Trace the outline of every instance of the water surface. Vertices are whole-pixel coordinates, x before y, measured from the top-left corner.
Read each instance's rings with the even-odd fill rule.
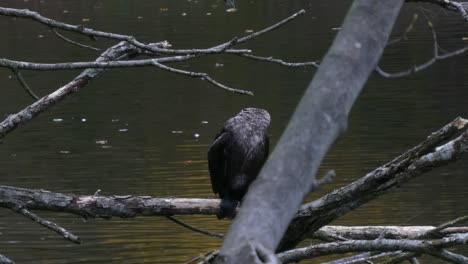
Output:
[[[236,88],[252,90],[256,95],[252,97],[230,94],[199,80],[164,72],[153,68],[120,69],[107,72],[84,89],[9,135],[0,148],[1,184],[89,195],[99,189],[103,195],[122,194],[149,195],[157,197],[213,197],[207,169],[206,154],[210,142],[225,120],[247,106],[263,107],[270,112],[273,119],[270,131],[272,145],[276,143],[299,99],[315,72],[314,68],[294,69],[242,59],[234,56],[212,56],[176,65],[182,69],[208,72],[216,79]],[[273,56],[290,61],[320,60],[336,34],[350,1],[239,1],[237,13],[225,13],[222,1],[97,1],[10,1],[2,1],[2,6],[32,9],[52,18],[104,30],[134,35],[139,39],[150,42],[168,40],[175,48],[208,47],[244,35],[246,30],[259,30],[305,7],[307,15],[276,31],[243,46],[263,56]],[[461,115],[467,117],[468,80],[466,55],[439,63],[424,72],[405,78],[389,81],[373,74],[352,110],[348,130],[326,157],[320,173],[334,168],[338,176],[333,183],[307,198],[310,200],[353,181],[424,139],[428,134]],[[84,221],[73,215],[37,212],[42,216],[67,228],[82,238],[83,245],[75,245],[25,218],[3,208],[0,212],[0,252],[21,263],[182,263],[202,253],[219,248],[221,240],[196,234],[159,217]],[[341,218],[335,224],[362,225],[422,225],[435,224],[466,214],[466,166],[465,159],[425,175]],[[99,53],[77,48],[54,37],[47,28],[28,21],[0,17],[1,28],[0,57],[41,62],[56,62],[94,60]],[[388,70],[403,70],[414,63],[423,62],[431,53],[431,35],[421,18],[408,40],[387,50],[381,64]],[[414,12],[429,14],[439,33],[440,43],[446,49],[461,47],[468,28],[459,17],[436,11],[422,11],[417,5],[407,5],[395,29],[395,37],[404,29]],[[32,101],[6,69],[0,69],[1,94],[0,113],[5,116],[21,109]],[[71,80],[79,71],[63,72],[24,72],[24,76],[39,95],[46,95]],[[217,220],[215,216],[179,217],[194,225],[217,232],[225,232],[230,222]],[[100,39],[95,45],[104,49],[115,42]],[[69,37],[90,43],[86,38],[65,33]]]

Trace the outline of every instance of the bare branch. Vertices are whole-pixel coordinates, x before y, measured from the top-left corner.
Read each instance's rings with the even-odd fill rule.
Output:
[[[89,36],[101,37],[129,42],[136,47],[141,49],[150,51],[154,53],[171,54],[205,54],[228,53],[235,54],[250,53],[250,50],[242,50],[228,49],[236,44],[243,43],[280,27],[290,21],[305,13],[306,11],[302,10],[283,20],[267,28],[244,37],[232,40],[220,45],[205,49],[168,49],[167,47],[155,46],[151,46],[141,42],[132,36],[99,31],[85,27],[81,25],[72,25],[60,22],[43,16],[36,12],[25,9],[20,10],[18,9],[0,7],[0,15],[30,19],[53,28],[57,28]]]
[[[468,263],[468,258],[462,255],[453,253],[447,250],[442,250],[438,252],[434,252],[432,255],[449,262],[459,264],[464,264]]]
[[[468,121],[462,118],[458,118],[438,131],[433,133],[417,146],[401,155],[390,162],[376,169],[354,182],[330,193],[321,198],[302,206],[295,218],[292,221],[278,249],[280,251],[292,248],[307,237],[311,237],[315,231],[337,218],[396,187],[412,178],[420,175],[438,166],[441,166],[460,157],[466,150],[468,143],[468,134],[466,131],[460,136],[442,146],[439,145],[447,140],[465,130]]]
[[[414,14],[411,21],[404,31],[401,35],[401,36],[395,39],[391,40],[387,43],[387,46],[390,46],[400,42],[400,41],[405,40],[406,40],[409,33],[413,30],[414,26],[414,25],[418,19],[418,14]]]
[[[56,36],[65,41],[72,44],[77,46],[80,47],[90,49],[96,51],[100,51],[100,49],[92,46],[83,44],[72,40],[64,36],[58,32],[55,28],[51,28],[51,30]]]
[[[246,36],[238,39],[236,43],[243,43],[253,39],[278,28],[295,19],[300,16],[305,14],[307,12],[303,9],[298,12],[287,18],[269,27]]]
[[[332,182],[334,177],[336,176],[336,174],[335,170],[329,170],[322,178],[318,179],[317,180],[317,184],[318,186],[322,186],[326,184],[328,184]]]
[[[468,51],[468,46],[440,55],[438,50],[440,50],[437,39],[437,35],[433,26],[431,22],[428,22],[428,26],[429,26],[432,32],[433,42],[433,57],[432,57],[424,63],[419,65],[415,65],[411,68],[407,69],[408,70],[392,73],[386,72],[378,65],[375,70],[379,74],[383,77],[388,78],[399,78],[407,76],[424,70],[435,64],[438,61],[450,58],[455,56],[460,55]]]
[[[467,11],[465,7],[467,3],[461,2],[462,3],[449,0],[406,0],[406,2],[422,2],[439,5],[441,7],[451,11],[455,11],[461,14],[465,21],[468,21],[468,16]]]
[[[309,62],[302,62],[296,63],[286,62],[280,59],[276,59],[271,57],[264,57],[248,54],[239,54],[239,56],[254,60],[258,60],[259,61],[272,63],[279,64],[283,66],[292,67],[305,67],[312,66],[318,68],[319,66],[318,62],[313,61]]]
[[[12,71],[15,75],[17,79],[21,85],[30,96],[36,100],[39,100],[39,98],[29,86],[23,77],[20,71],[16,68],[11,68]]]
[[[79,237],[74,235],[65,229],[54,223],[43,219],[26,209],[21,207],[11,207],[9,208],[20,214],[25,216],[30,219],[47,228],[57,233],[62,236],[66,239],[75,243],[80,244],[81,242],[80,238]]]
[[[400,253],[391,252],[377,253],[371,252],[368,252],[360,254],[354,256],[348,257],[343,258],[328,262],[322,264],[349,264],[366,262],[367,263],[372,260],[385,257],[390,257]]]
[[[198,57],[195,55],[186,55],[184,56],[177,56],[149,59],[118,61],[105,61],[83,62],[52,63],[35,63],[5,59],[0,59],[0,67],[5,67],[13,69],[42,70],[40,71],[61,70],[88,69],[103,69],[112,68],[135,67],[155,66],[163,70],[196,78],[200,78],[214,85],[215,86],[230,92],[248,95],[254,95],[251,91],[242,90],[229,87],[213,79],[206,73],[202,73],[186,71],[164,65],[160,62],[170,63],[168,62],[178,62]]]
[[[278,258],[284,263],[289,263],[311,258],[333,254],[354,252],[377,251],[394,251],[401,250],[419,253],[429,254],[446,260],[453,257],[452,255],[440,252],[439,249],[452,246],[465,244],[468,239],[468,234],[460,234],[437,240],[426,240],[426,241],[402,239],[397,240],[389,239],[363,240],[354,240],[313,245],[308,247],[288,251],[278,254]],[[468,258],[464,258],[464,263],[468,263]]]
[[[433,229],[429,231],[425,234],[426,236],[429,235],[435,234],[441,231],[445,230],[449,227],[451,227],[457,224],[464,222],[468,220],[468,216],[463,216],[448,222],[444,223]]]
[[[213,79],[207,74],[206,73],[192,72],[182,70],[171,67],[158,63],[157,59],[152,59],[153,65],[166,71],[180,74],[196,78],[200,78],[207,81],[212,84],[222,89],[232,92],[236,93],[249,95],[253,95],[254,94],[250,91],[243,90],[231,88],[224,85],[218,82]]]
[[[154,62],[161,63],[178,62],[188,60],[196,57],[196,55],[186,55],[182,56],[176,56],[151,59],[131,60],[101,61],[87,62],[75,62],[53,63],[36,63],[21,61],[11,60],[3,58],[0,58],[0,67],[5,67],[10,68],[14,67],[18,69],[33,70],[43,71],[62,70],[90,69],[124,68],[131,67],[143,67],[154,66]]]
[[[219,250],[213,250],[215,251],[211,251],[205,254],[195,258],[185,263],[186,264],[197,264],[195,263],[202,264],[208,264],[213,263],[215,257],[219,254]],[[199,261],[200,260],[202,261]]]
[[[420,239],[441,238],[441,237],[457,233],[468,233],[467,227],[447,227],[444,229],[437,232],[432,232],[439,227],[427,226],[351,226],[344,226],[328,225],[321,228],[314,233],[313,238],[319,239],[336,238],[341,241],[348,240],[371,240],[379,238],[383,234],[381,238],[392,239]],[[324,241],[330,241],[329,239]]]
[[[155,198],[148,196],[116,195],[111,196],[91,195],[80,195],[57,193],[42,190],[38,190],[5,186],[0,186],[0,207],[11,208],[15,206],[22,206],[29,210],[37,210],[69,213],[85,217],[98,218],[104,218],[117,217],[126,218],[140,216],[162,216],[185,215],[199,214],[206,215],[215,215],[219,209],[219,199],[199,199],[177,198]]]
[[[0,139],[4,137],[8,133],[14,130],[18,125],[23,124],[63,99],[67,96],[76,92],[86,85],[91,80],[100,75],[105,69],[87,69],[69,83],[52,93],[40,99],[19,112],[8,117],[0,123]],[[122,56],[131,56],[138,54],[138,50],[133,46],[127,43],[123,42],[110,48],[102,54],[96,61],[101,62],[115,58],[122,58]]]
[[[433,236],[441,234],[443,232],[447,232],[450,227],[462,222],[468,220],[468,216],[464,216],[442,224],[436,227],[426,231],[422,232],[415,237],[416,238],[424,238]],[[414,253],[406,253],[400,252],[397,256],[393,257],[385,262],[386,263],[388,264],[393,263],[399,263],[405,260],[410,259],[416,256],[416,254]],[[456,255],[447,254],[448,258],[453,257],[457,259]]]

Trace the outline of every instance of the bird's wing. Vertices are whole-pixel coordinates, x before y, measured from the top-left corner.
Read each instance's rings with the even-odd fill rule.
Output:
[[[227,177],[226,172],[226,162],[225,149],[229,142],[231,135],[228,131],[221,131],[216,137],[213,143],[212,143],[208,152],[208,158],[209,168],[212,186],[213,191],[215,194],[219,193],[221,198],[224,196],[224,190],[223,186],[225,186]]]
[[[247,180],[250,182],[254,180],[257,176],[264,164],[268,157],[269,153],[269,139],[267,135],[265,135],[262,144],[257,145],[257,147],[250,149],[242,165],[242,171],[249,172],[250,178]]]

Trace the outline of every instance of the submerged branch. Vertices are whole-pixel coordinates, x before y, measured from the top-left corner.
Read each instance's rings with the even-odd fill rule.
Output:
[[[308,237],[312,237],[315,231],[341,216],[362,205],[391,190],[413,178],[421,175],[429,171],[434,168],[442,166],[457,159],[468,150],[468,133],[465,129],[467,125],[468,120],[462,118],[458,118],[427,137],[423,142],[386,164],[376,169],[349,185],[336,190],[310,203],[303,205],[296,216],[292,221],[284,238],[278,249],[279,252],[295,247],[299,243]],[[445,142],[455,137],[456,138],[446,143]]]

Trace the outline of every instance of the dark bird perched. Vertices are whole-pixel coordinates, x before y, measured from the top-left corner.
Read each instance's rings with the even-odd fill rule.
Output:
[[[269,140],[267,134],[267,128],[270,123],[270,114],[265,110],[257,108],[244,108],[240,113],[226,121],[222,129],[216,136],[208,152],[208,160],[213,192],[220,195],[221,200],[220,210],[217,216],[219,220],[227,217],[232,218],[236,208],[246,193],[250,184],[256,178],[268,156],[269,150]]]

